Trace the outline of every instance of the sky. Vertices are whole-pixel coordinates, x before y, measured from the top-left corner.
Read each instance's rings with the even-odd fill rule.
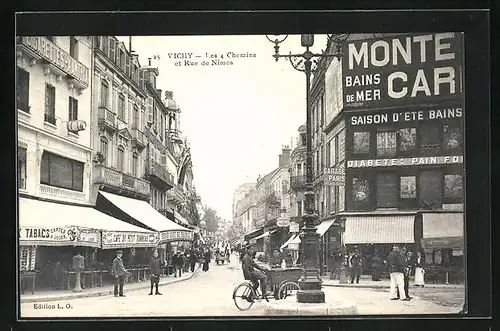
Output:
[[[174,98],[181,110],[180,129],[190,143],[195,187],[203,202],[215,209],[221,217],[232,222],[232,202],[235,189],[241,184],[255,181],[259,175],[265,175],[278,167],[278,157],[283,145],[291,145],[298,133],[298,127],[306,122],[305,74],[295,70],[287,59],[283,58],[276,63],[273,57],[274,44],[268,41],[265,35],[241,35],[237,36],[132,36],[132,49],[138,54],[141,65],[147,65],[150,57],[152,66],[158,67],[157,89],[172,91]],[[303,53],[299,35],[290,35],[280,46],[280,54]],[[174,59],[171,53],[192,53],[191,61],[197,61],[199,66],[185,65],[185,59]],[[326,47],[326,36],[317,35],[312,51],[319,52]],[[216,54],[219,61],[231,61],[233,65],[202,65],[203,61],[212,62],[213,58],[207,58],[207,54]],[[255,57],[228,59],[228,52],[239,54],[255,53]],[[130,37],[117,37],[128,47]],[[175,65],[180,60],[181,66]]]

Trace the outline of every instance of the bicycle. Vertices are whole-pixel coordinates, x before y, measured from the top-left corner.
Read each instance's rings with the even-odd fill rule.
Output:
[[[277,290],[273,293],[264,296],[260,293],[258,283],[251,280],[250,281],[246,281],[240,284],[234,289],[233,294],[233,300],[236,306],[239,310],[244,311],[249,310],[256,301],[260,302],[264,299],[269,302],[268,298],[271,296],[276,300],[282,300],[292,296],[296,295],[296,291],[300,290],[299,285],[295,282],[289,280],[285,280],[278,285]]]

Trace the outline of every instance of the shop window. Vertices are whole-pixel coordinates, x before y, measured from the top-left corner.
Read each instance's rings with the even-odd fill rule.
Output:
[[[394,156],[396,153],[396,132],[394,131],[388,131],[384,132],[377,132],[377,156],[382,157]]]
[[[367,179],[359,178],[352,178],[352,196],[353,206],[354,210],[365,210],[370,208],[370,191],[369,182]]]
[[[370,133],[368,132],[354,132],[353,135],[353,154],[369,154],[370,148]]]
[[[414,176],[402,176],[400,179],[400,198],[403,199],[416,199],[416,177]]]
[[[399,142],[399,150],[402,152],[409,152],[415,150],[416,146],[416,128],[404,128],[398,130]]]
[[[461,175],[451,174],[446,174],[444,177],[444,197],[447,198],[462,198],[463,194],[463,180]]]
[[[421,171],[419,178],[419,197],[420,207],[424,209],[434,209],[442,207],[441,194],[441,175],[439,171],[435,170],[429,170],[427,171]]]
[[[421,152],[425,154],[429,154],[433,155],[439,153],[440,149],[440,127],[435,123],[423,123],[420,127],[419,133],[420,143],[420,148]]]
[[[397,207],[398,203],[398,182],[397,184],[398,174],[391,172],[381,172],[377,174],[377,208],[388,208]]]
[[[444,149],[456,149],[462,147],[462,128],[460,125],[461,122],[454,122],[443,125],[443,145]]]
[[[30,112],[29,103],[29,86],[30,74],[26,71],[21,68],[17,67],[17,72],[16,70],[17,75],[16,90],[17,104],[17,108],[23,111],[28,113]]]
[[[52,186],[78,191],[83,191],[83,177],[84,163],[80,162],[47,152],[44,152],[42,156],[41,165],[41,176],[40,183]]]
[[[26,169],[26,162],[27,152],[26,148],[20,148],[22,147],[18,148],[18,187],[21,189],[26,189],[26,182],[27,178]]]

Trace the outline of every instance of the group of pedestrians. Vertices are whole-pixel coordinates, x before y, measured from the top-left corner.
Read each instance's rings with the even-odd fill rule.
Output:
[[[415,286],[420,287],[424,287],[424,271],[423,267],[424,263],[421,253],[419,251],[416,257],[414,257],[412,252],[407,250],[406,247],[400,247],[394,244],[392,252],[388,256],[386,260],[390,276],[390,286],[391,300],[401,300],[408,301],[413,298],[409,295],[409,279],[412,269],[415,268]]]

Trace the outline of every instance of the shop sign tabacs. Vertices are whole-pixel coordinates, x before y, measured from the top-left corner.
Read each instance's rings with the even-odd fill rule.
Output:
[[[420,34],[402,35],[364,40],[348,40],[343,45],[342,71],[343,81],[343,101],[346,109],[373,109],[421,104],[432,104],[445,100],[455,99],[461,96],[463,81],[463,68],[462,33],[436,33],[434,34]]]
[[[76,242],[77,238],[77,231],[76,227],[21,227],[19,231],[19,239],[22,241],[52,242]]]

